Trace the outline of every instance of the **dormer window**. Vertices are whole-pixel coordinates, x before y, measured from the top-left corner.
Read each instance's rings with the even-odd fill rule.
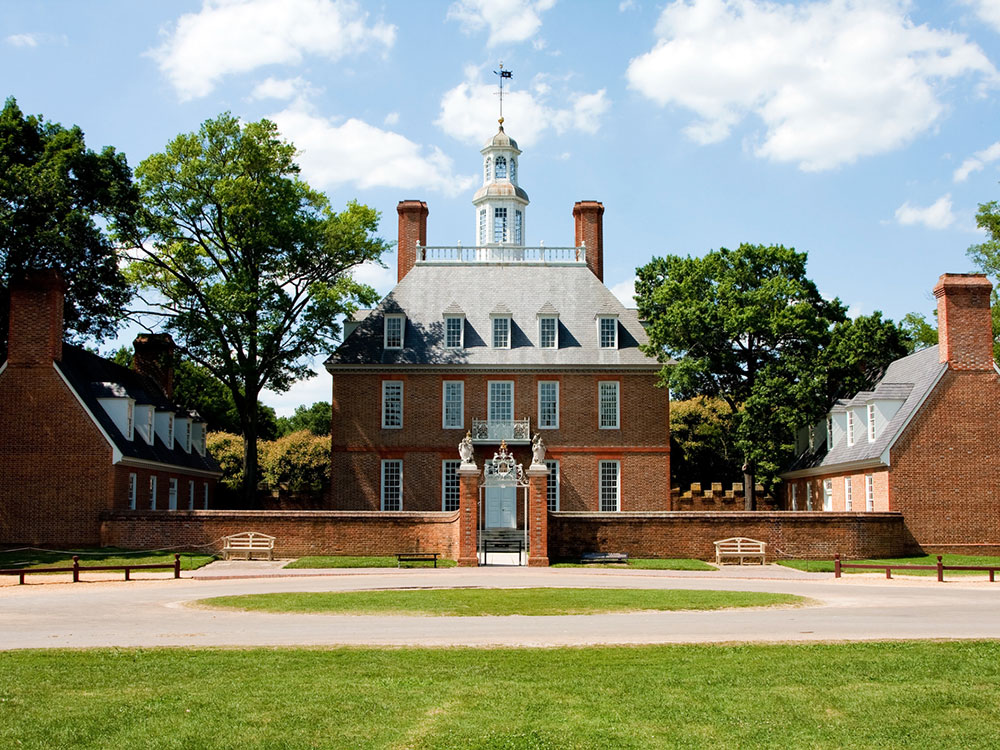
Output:
[[[112,385],[104,390],[116,395],[101,397],[97,399],[107,414],[112,420],[117,428],[126,439],[130,441],[134,439],[134,427],[135,421],[134,416],[135,404],[134,400],[125,396],[124,387]]]
[[[617,316],[607,315],[598,316],[598,335],[600,348],[605,349],[618,349],[618,320]]]
[[[175,436],[179,445],[185,452],[190,453],[191,449],[192,425],[191,419],[187,417],[180,417],[175,422]]]
[[[539,316],[539,344],[540,348],[549,349],[558,349],[558,316]]]
[[[833,445],[833,420],[832,416],[828,416],[826,420],[827,436],[827,448],[828,450],[832,449]]]
[[[444,316],[445,328],[445,348],[454,349],[460,349],[464,347],[464,338],[465,316],[451,314]]]
[[[173,412],[165,411],[158,411],[155,415],[155,433],[161,440],[167,448],[172,449],[174,446],[174,420],[175,416]]]
[[[495,162],[495,177],[497,180],[506,179],[507,175],[507,162],[505,156],[497,156]]]
[[[511,319],[509,315],[491,315],[492,331],[492,347],[500,349],[510,349]]]
[[[876,438],[876,410],[874,404],[867,404],[868,442],[874,442]]]
[[[405,316],[400,314],[391,314],[385,316],[384,323],[384,349],[401,349],[403,345],[404,336]]]
[[[127,402],[126,411],[126,436],[129,441],[134,440],[134,402],[130,398]]]
[[[848,409],[846,416],[847,445],[852,447],[855,443],[855,435],[854,414],[852,410]]]

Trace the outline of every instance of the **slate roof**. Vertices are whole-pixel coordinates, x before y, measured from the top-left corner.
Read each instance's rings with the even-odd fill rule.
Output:
[[[873,443],[869,442],[864,434],[852,446],[848,446],[846,439],[840,439],[831,451],[825,441],[815,450],[808,450],[797,458],[784,474],[806,470],[835,470],[838,465],[858,462],[879,461],[883,453],[895,440],[947,368],[947,364],[939,361],[938,346],[932,346],[891,363],[874,390],[861,392],[851,399],[838,401],[831,410],[843,412],[849,407],[862,406],[870,399],[902,399],[903,403]]]
[[[635,310],[626,308],[587,266],[546,266],[517,264],[415,265],[400,282],[358,326],[325,362],[331,372],[343,366],[446,365],[477,367],[536,367],[541,368],[658,369],[661,365],[638,349],[649,340]],[[455,304],[466,314],[464,349],[446,349],[443,345],[443,314]],[[396,350],[383,348],[383,324],[385,312],[396,309],[406,312],[404,347]],[[537,314],[554,306],[559,311],[558,349],[538,348]],[[511,349],[490,348],[491,329],[490,314],[508,310],[512,318]],[[618,314],[618,349],[600,349],[595,318],[598,311]]]
[[[134,440],[128,441],[98,401],[100,397],[131,397],[139,404],[150,404],[159,409],[176,411],[181,417],[193,415],[180,409],[167,399],[155,381],[144,375],[75,346],[64,343],[59,369],[123,456],[209,472],[220,472],[218,464],[210,455],[201,456],[193,448],[190,454],[175,444],[168,448],[158,435],[151,446],[137,432]]]

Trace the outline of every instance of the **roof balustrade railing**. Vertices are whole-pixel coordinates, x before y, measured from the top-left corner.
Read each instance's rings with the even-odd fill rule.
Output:
[[[416,264],[506,264],[510,263],[548,265],[586,265],[586,246],[551,247],[543,246],[534,247],[503,245],[468,246],[423,246],[418,243],[416,247]]]

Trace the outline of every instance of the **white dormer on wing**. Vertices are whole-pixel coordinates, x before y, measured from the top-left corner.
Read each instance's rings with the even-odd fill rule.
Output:
[[[155,407],[150,404],[137,404],[135,408],[135,430],[147,444],[152,445],[154,441],[155,433]]]
[[[207,424],[203,421],[194,417],[191,421],[191,446],[200,456],[205,456],[206,452]]]
[[[525,242],[525,214],[529,199],[526,192],[517,184],[519,150],[515,141],[505,134],[501,117],[499,131],[480,149],[483,156],[483,184],[473,197],[475,212],[475,236],[477,245],[523,246]]]
[[[191,453],[192,419],[186,416],[176,416],[174,424],[174,436],[178,447],[188,453]]]
[[[172,450],[174,441],[174,431],[175,415],[174,411],[157,409],[155,413],[155,433],[166,446]]]
[[[135,400],[130,397],[122,386],[116,383],[94,383],[95,388],[98,394],[97,400],[122,434],[130,441],[134,439],[135,415]]]
[[[558,335],[559,327],[559,314],[555,307],[547,301],[537,313],[538,329],[538,347],[544,349],[559,349],[559,339]]]

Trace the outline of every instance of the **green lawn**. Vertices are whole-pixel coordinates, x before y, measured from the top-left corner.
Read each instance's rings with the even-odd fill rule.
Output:
[[[872,564],[923,565],[936,565],[936,555],[926,555],[894,558],[855,560],[842,560],[846,562]],[[955,565],[1000,566],[1000,557],[945,554],[941,557],[944,565]],[[788,567],[810,572],[834,572],[834,560],[778,560],[778,564]],[[966,571],[945,571],[945,577],[965,575],[986,575],[986,572]],[[901,571],[893,571],[892,575],[936,575],[935,571]],[[881,571],[870,569],[855,569],[845,568],[842,573],[881,573]]]
[[[589,588],[529,588],[517,589],[459,589],[358,591],[354,592],[300,592],[219,597],[200,600],[199,605],[235,609],[290,613],[425,615],[445,616],[524,615],[574,615],[652,610],[693,610],[805,604],[808,600],[794,595],[744,592]]]
[[[299,558],[287,564],[283,568],[303,568],[307,569],[328,568],[370,568],[397,567],[397,560],[395,556],[309,556]],[[400,564],[403,567],[434,567],[434,562],[408,562]],[[456,566],[456,562],[452,560],[439,558],[436,566],[447,568]]]
[[[842,748],[952,748],[994,750],[1000,731],[1000,645],[996,642],[896,642],[825,645],[712,646],[552,649],[401,649],[81,650],[0,652],[0,746],[14,748],[201,750],[411,748],[415,750],[624,748],[755,748],[832,750]]]
[[[577,557],[572,559],[553,562],[552,567],[597,568],[608,568],[623,569],[627,568],[659,570],[679,570],[716,571],[716,567],[700,560],[683,558],[669,559],[654,559],[630,558],[626,564],[616,563],[580,563]]]
[[[79,555],[81,568],[90,565],[104,565],[173,564],[174,552],[139,552],[107,547],[109,548],[82,548],[78,550],[49,552],[35,550],[13,551],[0,551],[0,568],[30,569],[31,568],[72,566],[72,555]],[[217,559],[214,555],[202,554],[181,553],[181,570],[195,570]]]

